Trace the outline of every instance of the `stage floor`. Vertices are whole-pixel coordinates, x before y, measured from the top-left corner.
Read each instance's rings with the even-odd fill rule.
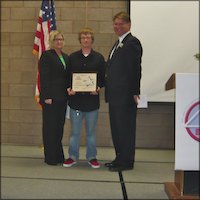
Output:
[[[2,144],[1,147],[1,199],[123,199],[123,196],[120,182],[118,172],[109,172],[103,163],[110,161],[114,158],[114,149],[112,148],[98,147],[98,155],[97,157],[101,164],[100,169],[94,169],[89,166],[85,159],[85,147],[80,147],[80,161],[75,165],[70,168],[65,168],[61,165],[55,166],[49,166],[43,162],[43,149],[38,146],[25,146]],[[141,149],[136,149],[136,160],[134,170],[131,170],[122,172],[125,184],[128,199],[168,199],[167,195],[164,190],[164,182],[174,182],[174,150],[163,150]],[[68,155],[67,151],[68,147],[65,146],[64,148],[66,159]]]

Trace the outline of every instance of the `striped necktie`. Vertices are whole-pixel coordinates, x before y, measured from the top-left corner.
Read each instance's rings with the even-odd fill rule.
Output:
[[[118,46],[119,42],[119,40],[118,40],[115,45],[111,52],[109,59],[110,58],[111,59]]]

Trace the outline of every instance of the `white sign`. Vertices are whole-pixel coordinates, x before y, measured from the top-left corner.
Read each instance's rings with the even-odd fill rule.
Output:
[[[199,86],[199,74],[185,74],[177,73],[176,76],[176,117],[175,140],[175,170],[200,170],[199,161],[199,156],[200,134],[199,117],[200,113]]]
[[[137,108],[147,108],[148,106],[147,96],[145,95],[140,95],[140,100],[139,98]]]

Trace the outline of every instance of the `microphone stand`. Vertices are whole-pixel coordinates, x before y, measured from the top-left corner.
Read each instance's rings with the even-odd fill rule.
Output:
[[[123,196],[124,200],[128,200],[126,189],[125,184],[123,178],[122,172],[120,171],[118,172],[121,185]]]

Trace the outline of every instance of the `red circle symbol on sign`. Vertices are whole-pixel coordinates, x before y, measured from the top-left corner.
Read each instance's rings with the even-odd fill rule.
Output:
[[[200,107],[200,101],[199,101],[195,103],[190,106],[185,115],[185,121],[184,119],[185,127],[190,136],[195,140],[200,142],[200,127],[199,123]]]

